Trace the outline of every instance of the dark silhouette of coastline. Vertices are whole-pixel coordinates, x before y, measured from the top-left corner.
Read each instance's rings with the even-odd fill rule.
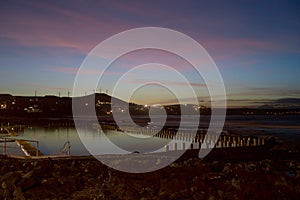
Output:
[[[110,116],[112,97],[119,107],[123,106],[128,103],[103,93],[96,93],[90,95],[79,97],[60,97],[52,95],[38,96],[14,96],[10,94],[0,94],[0,105],[1,103],[0,111],[2,116],[29,117],[27,116],[36,117],[53,117],[68,118],[72,117],[72,100],[78,101],[83,108],[90,108],[93,99],[95,104],[94,106],[98,116]],[[227,115],[300,115],[300,108],[294,107],[275,108],[271,107],[262,106],[257,108],[227,108]],[[143,115],[147,114],[148,110],[144,105],[140,105],[130,102],[129,105],[130,113],[133,115]],[[204,106],[192,105],[189,104],[184,106],[191,110],[191,114],[198,114],[199,111],[203,115],[210,115],[210,108]],[[168,114],[176,115],[180,115],[180,107],[184,105],[175,104],[173,105],[166,105],[164,106]]]
[[[74,122],[72,112],[72,104],[76,106],[79,111],[82,110],[83,115],[88,111],[97,115],[99,122],[110,123],[114,123],[112,112],[121,114],[126,109],[128,109],[131,116],[136,123],[143,126],[150,122],[149,113],[150,106],[140,105],[130,102],[128,107],[128,103],[119,99],[103,93],[96,93],[90,95],[79,97],[60,97],[51,95],[41,96],[14,96],[10,94],[0,94],[0,123],[3,124],[12,123],[10,124],[38,125],[45,126],[51,124],[59,126],[73,126]],[[300,116],[300,108],[296,107],[290,107],[276,108],[269,106],[266,107],[254,108],[228,108],[226,114],[234,116],[235,115],[246,116],[246,119],[255,119],[255,116],[261,115],[265,115],[273,117],[290,117]],[[183,105],[176,104],[172,105],[163,105],[168,117],[167,122],[169,121],[169,116],[180,116],[182,108],[191,115],[200,115],[202,121],[208,121],[211,113],[211,109],[201,105]],[[176,127],[179,125],[178,121],[178,125],[172,125]],[[153,108],[157,110],[161,108]]]

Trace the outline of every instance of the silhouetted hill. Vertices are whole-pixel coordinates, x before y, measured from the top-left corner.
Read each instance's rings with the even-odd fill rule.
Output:
[[[144,115],[148,116],[149,112],[149,106],[140,105],[132,103],[128,103],[122,100],[103,93],[98,93],[85,96],[77,97],[60,97],[51,95],[41,96],[15,96],[8,94],[0,94],[0,105],[1,103],[0,111],[1,117],[27,117],[50,118],[56,117],[59,118],[72,118],[72,106],[77,108],[81,115],[90,115],[90,113],[96,112],[97,116],[107,117],[111,117],[113,112],[122,114],[127,112],[129,109],[130,115]],[[233,108],[227,109],[227,115],[300,115],[300,108],[296,107],[289,108],[285,106],[275,107],[271,104],[257,108]],[[176,104],[174,105],[165,105],[164,108],[168,115],[179,115],[183,112],[193,115],[195,114],[210,115],[211,109],[203,106],[186,104],[188,105],[180,105]],[[278,103],[298,103],[298,99],[288,99],[286,100],[280,99],[273,102]],[[154,107],[150,108],[156,113],[155,110],[159,111],[163,107]]]

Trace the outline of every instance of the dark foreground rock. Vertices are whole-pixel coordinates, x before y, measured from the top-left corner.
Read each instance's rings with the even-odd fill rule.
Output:
[[[276,148],[270,149],[247,148],[239,149],[231,149],[215,150],[202,160],[197,157],[197,151],[190,151],[177,161],[166,168],[153,172],[141,174],[123,173],[107,167],[92,157],[63,159],[23,160],[4,157],[0,157],[0,199],[96,199],[174,199],[231,199],[300,199],[300,169],[299,154],[297,150],[293,152]]]

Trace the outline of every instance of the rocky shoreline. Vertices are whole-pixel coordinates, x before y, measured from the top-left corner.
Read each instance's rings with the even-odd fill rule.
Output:
[[[118,171],[105,166],[93,157],[74,157],[62,159],[18,159],[1,156],[0,161],[0,199],[115,199],[221,199],[300,199],[300,158],[298,146],[277,144],[272,146],[260,147],[215,149],[206,157],[202,160],[197,157],[198,151],[189,150],[179,159],[169,166],[157,171],[141,174],[127,173]]]

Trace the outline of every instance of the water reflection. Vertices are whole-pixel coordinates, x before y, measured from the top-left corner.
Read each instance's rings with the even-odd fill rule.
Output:
[[[31,128],[27,128],[23,130],[25,131],[19,133],[19,137],[25,139],[35,140],[35,139],[39,141],[39,147],[41,152],[46,155],[60,155],[60,149],[64,144],[66,141],[70,141],[71,147],[71,155],[89,155],[89,153],[85,148],[81,142],[79,138],[75,128],[68,128],[64,127],[54,128],[50,128],[35,127]]]
[[[123,141],[117,144],[130,145],[133,147],[130,149],[136,149],[137,152],[143,149],[147,152],[160,152],[165,151],[165,146],[169,141],[168,139],[158,138],[151,138],[152,142],[146,146],[140,141],[148,138],[138,138],[134,144],[131,142],[126,141],[126,133],[122,133],[115,131],[108,131],[106,134],[109,134],[109,139],[107,138],[104,132],[98,129],[90,129],[85,127],[78,129],[80,136],[75,128],[68,128],[64,127],[54,128],[47,128],[37,127],[33,128],[25,128],[24,131],[19,133],[19,138],[31,140],[39,140],[39,147],[41,152],[46,155],[60,155],[60,150],[67,140],[71,145],[71,155],[81,156],[86,155],[90,155],[89,151],[93,154],[97,155],[102,154],[127,154],[132,152],[121,149],[120,147],[111,148],[116,145],[111,141]],[[81,136],[85,141],[88,146],[89,152],[80,139],[80,138]],[[153,146],[160,147],[160,148],[153,149]]]

